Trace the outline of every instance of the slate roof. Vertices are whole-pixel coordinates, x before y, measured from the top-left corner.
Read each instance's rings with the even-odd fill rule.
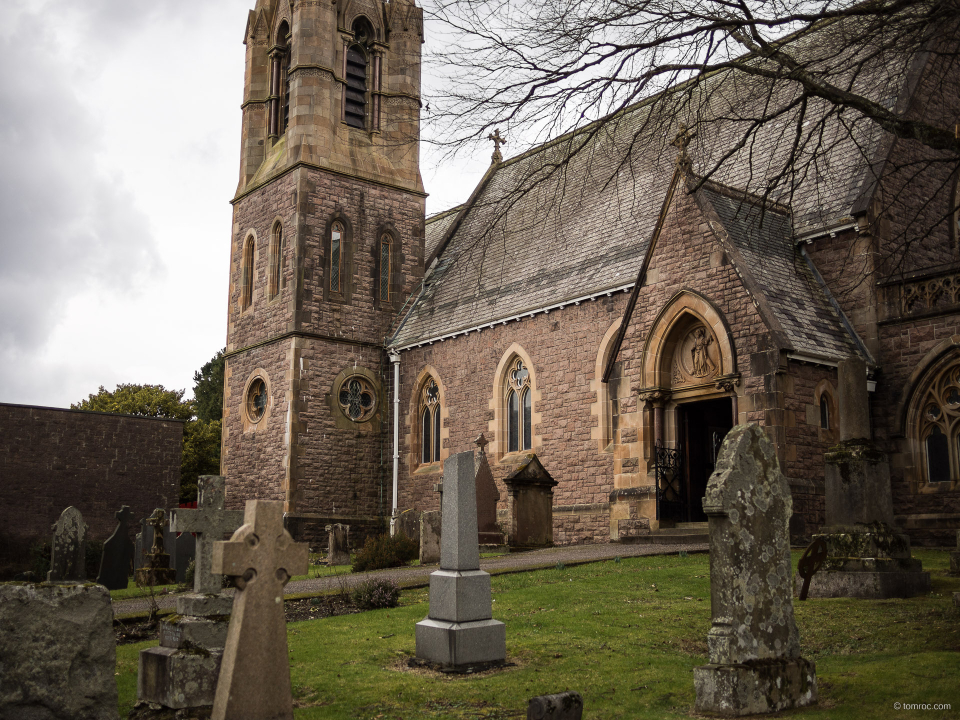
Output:
[[[670,145],[680,123],[678,116],[661,117],[661,96],[493,167],[465,206],[427,222],[427,261],[439,252],[421,298],[408,310],[389,345],[401,348],[574,299],[623,288],[634,282],[672,175],[677,150]],[[734,225],[730,237],[744,237],[743,256],[771,258],[757,278],[760,287],[776,296],[788,286],[797,296],[772,304],[784,331],[797,348],[849,354],[849,341],[842,340],[843,329],[793,247],[792,236],[816,227],[828,228],[850,218],[859,197],[871,187],[869,164],[884,151],[881,133],[870,124],[845,118],[842,125],[827,107],[810,106],[807,116],[816,128],[817,160],[803,178],[790,178],[772,198],[792,207],[792,228],[766,229],[759,236],[739,226],[753,216],[736,217],[718,197],[725,219]],[[758,79],[729,71],[708,79],[698,89],[707,99],[714,122],[699,124],[689,151],[695,173],[701,173],[742,138],[744,128],[770,99],[756,89]],[[767,188],[770,173],[792,148],[784,139],[791,123],[770,122],[711,180],[758,195]],[[849,82],[892,106],[905,84],[907,61],[887,56],[888,63]],[[839,22],[822,31],[800,39],[802,50],[828,63],[835,61],[827,47],[844,41]],[[774,91],[772,105],[789,103],[793,90],[786,86]]]
[[[824,295],[805,260],[801,257],[793,241],[793,231],[790,215],[767,206],[762,208],[757,198],[741,197],[708,183],[698,191],[698,200],[706,201],[719,217],[728,241],[741,255],[736,261],[741,273],[746,273],[763,294],[791,349],[796,352],[838,360],[857,353],[857,348],[843,327],[839,315]]]

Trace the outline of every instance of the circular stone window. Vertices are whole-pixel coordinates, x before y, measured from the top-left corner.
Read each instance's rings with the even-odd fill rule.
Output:
[[[351,421],[359,423],[369,420],[375,412],[377,403],[377,394],[368,380],[361,376],[350,376],[343,381],[338,392],[338,400],[341,410]]]
[[[256,423],[260,421],[265,413],[267,405],[267,390],[265,382],[262,378],[258,377],[253,380],[248,389],[246,401],[246,408],[247,414],[251,422]]]

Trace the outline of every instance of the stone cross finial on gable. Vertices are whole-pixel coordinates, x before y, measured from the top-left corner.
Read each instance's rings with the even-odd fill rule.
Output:
[[[495,150],[491,157],[492,163],[490,164],[496,164],[503,161],[503,157],[499,147],[502,145],[506,145],[507,141],[500,135],[498,127],[496,128],[493,133],[489,134],[487,138],[495,143]]]
[[[220,576],[211,572],[213,545],[227,534],[231,534],[243,523],[243,511],[227,511],[223,509],[225,500],[225,482],[223,476],[201,476],[198,481],[199,490],[198,509],[179,509],[171,512],[170,529],[175,532],[197,532],[194,584],[194,591],[198,593],[215,594],[220,592],[222,585]]]
[[[292,576],[306,574],[308,567],[308,545],[295,542],[283,526],[283,502],[250,500],[246,504],[244,523],[229,540],[214,543],[212,572],[236,577],[237,590],[216,692],[212,717],[216,720],[248,718],[293,719],[286,627],[283,602],[283,589]]]
[[[481,452],[485,452],[486,446],[490,443],[486,439],[482,432],[475,441],[475,444],[480,448]]]
[[[695,134],[689,130],[684,124],[680,124],[678,132],[671,144],[679,149],[679,153],[677,159],[677,165],[685,171],[689,171],[691,164],[687,149]]]

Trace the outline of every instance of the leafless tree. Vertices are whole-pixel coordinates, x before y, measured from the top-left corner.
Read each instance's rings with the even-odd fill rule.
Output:
[[[948,0],[566,0],[507,2],[500,0],[435,0],[424,3],[440,48],[428,59],[450,79],[431,99],[431,139],[452,151],[484,141],[495,127],[507,132],[513,153],[560,137],[563,149],[525,178],[522,193],[550,178],[555,184],[577,152],[596,152],[598,137],[615,134],[630,141],[617,147],[621,163],[610,169],[608,181],[630,164],[639,149],[648,154],[652,141],[667,151],[681,124],[694,136],[690,152],[700,182],[713,178],[782,203],[793,204],[799,187],[808,187],[794,214],[797,222],[851,163],[901,189],[933,168],[946,194],[960,160],[957,124],[960,120],[960,0]],[[950,224],[956,201],[938,195],[918,204],[914,199],[899,227],[912,226],[914,236],[923,237]],[[900,233],[889,269],[904,269],[904,249],[917,240]],[[891,152],[897,142],[912,152]],[[861,157],[848,157],[852,146]]]

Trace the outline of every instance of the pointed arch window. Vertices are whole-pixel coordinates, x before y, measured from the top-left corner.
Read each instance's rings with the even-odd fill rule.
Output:
[[[242,312],[251,306],[254,280],[254,238],[250,235],[246,240],[244,245],[242,257],[240,307]]]
[[[508,452],[514,452],[531,449],[532,445],[532,396],[529,379],[529,372],[522,360],[518,358],[512,364],[512,368],[508,377],[506,392],[507,424],[507,446]]]
[[[421,394],[419,408],[420,429],[421,433],[420,442],[420,460],[423,464],[440,461],[441,431],[441,407],[439,395],[439,389],[435,380],[431,378],[424,384]]]
[[[918,441],[920,445],[921,481],[928,484],[956,482],[960,474],[960,360],[955,360],[934,375],[919,395]]]
[[[344,236],[344,232],[343,225],[338,222],[334,222],[331,228],[330,251],[330,275],[329,288],[331,292],[339,293],[343,291],[342,264]]]
[[[379,249],[379,281],[378,295],[381,302],[389,302],[390,298],[391,249],[392,249],[392,238],[388,233],[384,233],[380,238]]]
[[[273,299],[279,294],[281,287],[284,249],[284,238],[282,225],[278,222],[274,227],[271,236],[270,263],[270,273],[268,286],[269,298]]]

